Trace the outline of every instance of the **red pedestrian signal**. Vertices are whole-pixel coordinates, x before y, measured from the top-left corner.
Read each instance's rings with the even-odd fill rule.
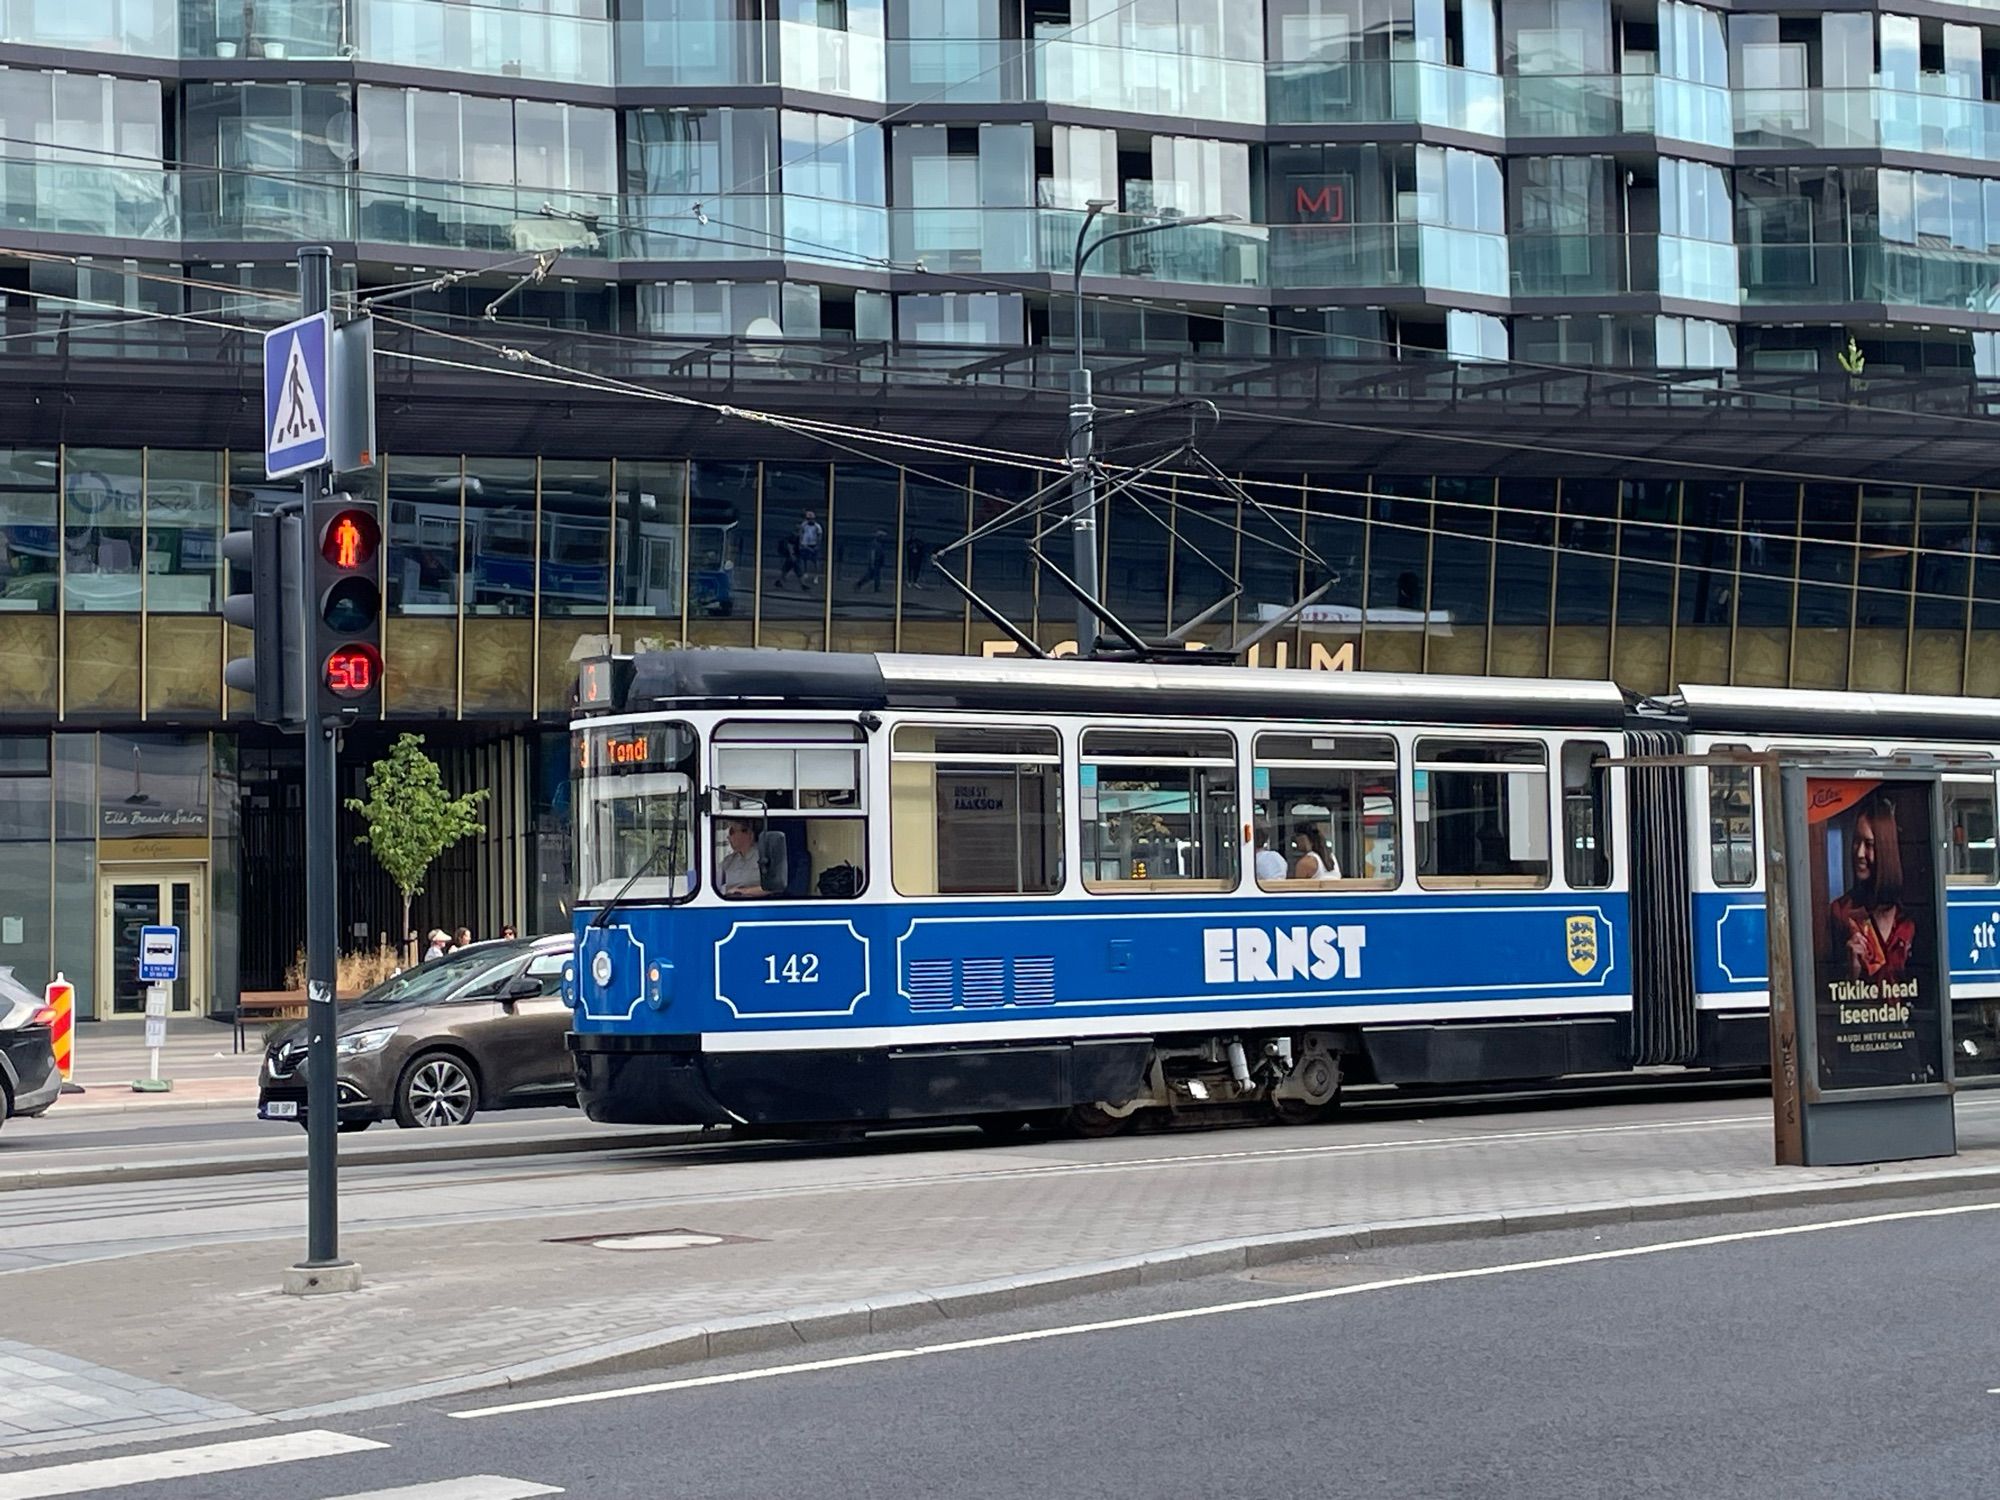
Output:
[[[340,512],[326,525],[322,539],[322,554],[328,563],[342,570],[360,569],[371,565],[380,539],[375,518],[365,511],[351,509]]]

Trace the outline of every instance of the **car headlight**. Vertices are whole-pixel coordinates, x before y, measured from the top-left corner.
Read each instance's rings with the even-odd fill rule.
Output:
[[[391,1026],[357,1032],[339,1037],[336,1044],[337,1056],[348,1057],[373,1053],[382,1049],[396,1033],[397,1027]]]

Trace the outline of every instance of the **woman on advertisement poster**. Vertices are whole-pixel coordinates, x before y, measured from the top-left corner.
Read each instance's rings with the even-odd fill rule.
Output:
[[[1895,806],[1889,795],[1877,793],[1862,802],[1852,824],[1850,836],[1850,883],[1846,892],[1831,903],[1828,951],[1845,955],[1848,979],[1901,981],[1908,969],[1917,934],[1916,922],[1903,908],[1903,869]]]

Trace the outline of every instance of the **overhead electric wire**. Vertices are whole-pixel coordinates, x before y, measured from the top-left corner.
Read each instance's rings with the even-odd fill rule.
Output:
[[[1608,564],[1616,568],[1637,567],[1673,570],[1799,590],[1813,589],[1837,591],[1855,598],[1867,594],[1910,603],[1935,602],[1966,610],[1985,603],[2000,606],[2000,594],[1990,599],[1973,591],[1974,570],[1968,565],[1964,592],[1948,594],[1914,587],[1904,588],[1864,583],[1857,579],[1823,580],[1804,577],[1803,560],[1806,547],[1858,549],[1872,544],[1845,539],[1740,531],[1733,535],[1798,549],[1790,574],[1748,572],[1739,565],[1706,564],[1684,565],[1677,557],[1653,558],[1581,548],[1557,540],[1539,541],[1497,535],[1499,516],[1528,514],[1557,521],[1582,520],[1608,527],[1641,526],[1705,534],[1730,534],[1713,528],[1603,516],[1582,517],[1559,511],[1522,511],[1515,508],[1422,497],[1385,496],[1367,492],[1274,481],[1264,481],[1306,494],[1318,493],[1368,501],[1402,499],[1419,504],[1455,506],[1480,510],[1493,516],[1496,524],[1485,537],[1469,533],[1440,533],[1430,524],[1395,521],[1372,513],[1365,517],[1365,524],[1372,529],[1408,532],[1433,540],[1441,536],[1492,549],[1490,567],[1498,567],[1501,548],[1542,552]],[[789,417],[638,387],[629,387],[612,393],[707,409],[717,414],[784,427],[797,425]],[[447,368],[526,379],[567,388],[606,392],[603,385],[528,369],[499,369],[405,352],[397,357]],[[2000,562],[2000,557],[1986,557],[1978,552],[1926,549],[1914,544],[1887,547],[1891,555],[1908,558],[1913,568],[1920,557]],[[162,318],[228,331],[257,332],[256,325],[228,323],[188,313],[167,313]],[[1047,472],[1060,472],[1065,465],[1038,455],[1006,455],[992,449],[997,458]],[[1302,529],[1316,522],[1353,522],[1356,518],[1316,514],[1302,504],[1297,513]],[[1239,525],[1203,514],[1202,523],[1224,527],[1240,537],[1270,540]],[[875,457],[820,433],[801,433],[833,447],[843,448],[873,462]],[[895,442],[927,452],[944,451],[910,435],[896,434]],[[1020,498],[987,495],[967,485],[967,495],[1009,504]],[[1185,502],[1178,489],[1162,492],[1154,485],[1151,490],[1178,505]],[[862,440],[881,441],[886,435],[856,430],[853,435]],[[29,294],[68,302],[89,301],[41,293]],[[923,472],[902,464],[894,466],[907,472]],[[1175,477],[1193,477],[1174,470]]]

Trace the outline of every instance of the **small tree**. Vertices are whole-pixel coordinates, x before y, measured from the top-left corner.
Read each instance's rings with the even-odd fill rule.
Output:
[[[474,811],[489,794],[484,788],[455,797],[444,788],[439,767],[423,750],[423,736],[405,732],[369,771],[367,799],[348,799],[346,806],[362,816],[367,829],[356,841],[368,847],[399,889],[403,900],[403,923],[399,939],[409,932],[412,897],[422,892],[424,876],[438,856],[464,838],[485,832]]]

